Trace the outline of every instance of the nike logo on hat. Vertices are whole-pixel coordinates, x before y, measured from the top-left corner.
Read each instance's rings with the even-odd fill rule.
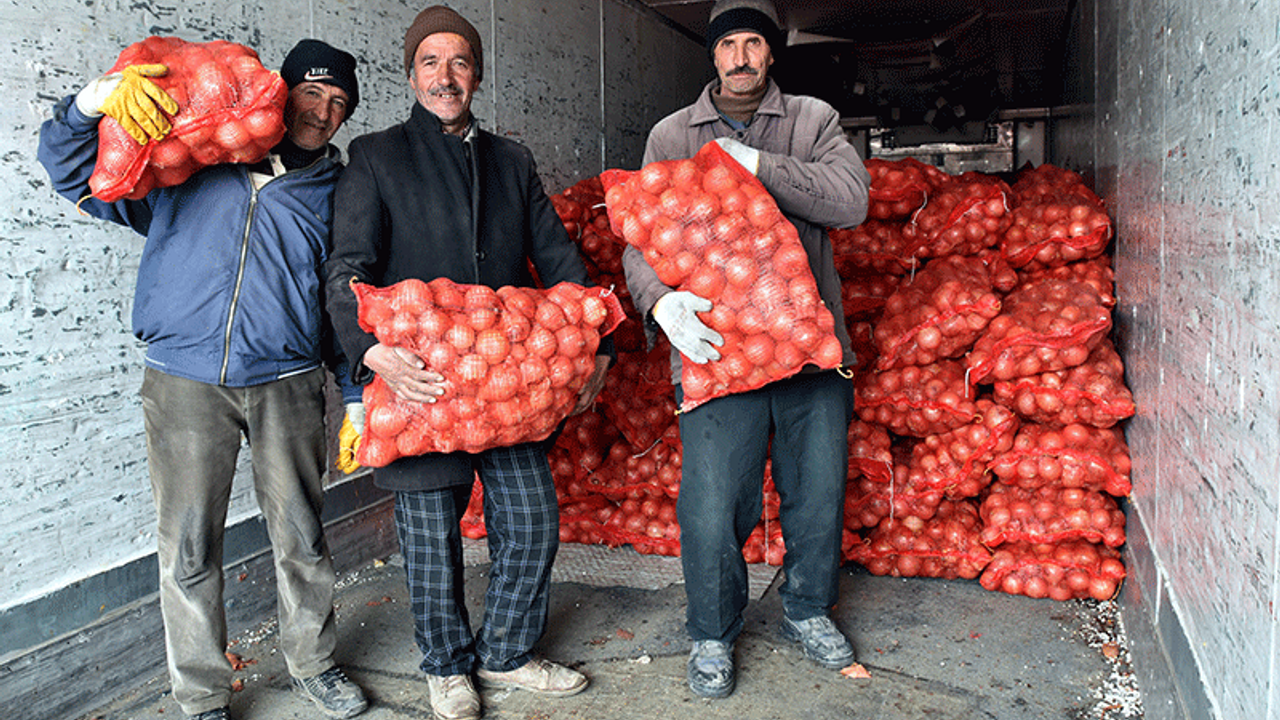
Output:
[[[328,68],[322,67],[312,67],[304,74],[303,81],[315,82],[330,79],[333,77]]]

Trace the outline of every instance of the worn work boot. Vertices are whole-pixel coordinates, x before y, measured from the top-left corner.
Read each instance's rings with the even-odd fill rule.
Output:
[[[230,720],[229,707],[225,706],[193,715],[188,716],[188,720]]]
[[[785,638],[800,642],[806,657],[829,669],[843,669],[855,661],[854,649],[848,640],[840,631],[828,616],[817,616],[806,620],[796,621],[784,617],[781,626],[781,633]]]
[[[445,676],[427,675],[430,705],[435,717],[439,720],[478,720],[481,716],[480,699],[472,683],[470,676],[465,674]]]
[[[502,672],[480,668],[476,673],[481,684],[487,687],[524,689],[542,695],[554,697],[564,697],[577,694],[587,687],[588,679],[581,673],[545,659],[535,658],[515,670]]]
[[[733,648],[731,644],[715,640],[694,641],[687,665],[687,681],[692,692],[700,697],[715,698],[725,698],[734,691],[736,681],[732,655]]]
[[[351,718],[367,709],[367,701],[360,687],[349,679],[340,667],[335,666],[317,675],[304,679],[292,678],[293,686],[298,692],[312,700],[326,715],[336,718]]]

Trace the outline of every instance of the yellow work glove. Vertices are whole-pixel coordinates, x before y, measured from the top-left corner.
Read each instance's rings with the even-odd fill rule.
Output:
[[[150,139],[161,140],[170,132],[171,124],[166,114],[175,115],[179,110],[177,103],[149,78],[164,76],[169,70],[162,64],[128,66],[118,73],[110,73],[94,80],[81,90],[76,99],[79,109],[86,115],[107,115],[115,119],[128,134],[141,145]]]
[[[349,474],[362,467],[356,459],[356,453],[359,447],[363,428],[364,414],[364,408],[362,403],[349,403],[346,407],[347,411],[338,435],[339,443],[339,450],[336,466],[345,474]]]

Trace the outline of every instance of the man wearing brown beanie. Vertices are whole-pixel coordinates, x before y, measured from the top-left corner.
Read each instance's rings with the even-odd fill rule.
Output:
[[[565,281],[589,286],[587,271],[542,186],[531,155],[524,146],[481,129],[469,107],[484,73],[482,38],[471,23],[446,6],[423,9],[405,34],[405,68],[416,99],[408,120],[387,130],[359,137],[350,144],[351,159],[336,192],[333,249],[327,269],[328,305],[337,335],[358,383],[379,375],[401,399],[431,404],[448,391],[445,379],[407,349],[385,345],[360,327],[351,279],[383,287],[411,277],[428,282],[441,276],[463,284],[534,287],[530,261],[546,287]],[[551,566],[559,540],[557,500],[544,443],[527,443],[476,453],[431,454],[401,458],[373,471],[376,485],[395,492],[395,515],[422,662],[434,715],[443,720],[480,718],[481,706],[471,675],[485,685],[517,688],[555,697],[580,693],[589,682],[583,674],[536,656],[532,648],[546,630]],[[473,634],[464,602],[461,521],[477,474],[482,482],[491,566],[483,622]],[[576,413],[586,408],[602,387],[613,346],[605,341],[596,358],[596,371],[580,394]]]
[[[838,670],[854,662],[854,649],[828,615],[837,600],[847,456],[847,432],[852,416],[854,390],[840,370],[820,371],[810,364],[795,375],[751,391],[714,399],[680,415],[683,469],[677,508],[687,598],[687,625],[693,644],[687,667],[687,684],[700,697],[725,697],[734,690],[733,642],[742,630],[748,587],[742,548],[759,517],[765,462],[772,455],[772,476],[781,500],[780,517],[785,547],[781,635],[798,642],[805,655],[825,667]],[[857,152],[844,137],[836,110],[817,98],[785,95],[767,73],[784,41],[772,0],[717,0],[709,17],[707,48],[718,75],[693,104],[659,121],[648,137],[643,163],[689,158],[712,140],[759,179],[798,234],[824,303],[833,314],[846,368],[854,361],[843,317],[840,288],[825,227],[852,228],[865,218],[870,180]],[[719,358],[720,335],[703,324],[696,313],[710,311],[718,300],[665,286],[641,253],[630,245],[623,254],[627,281],[636,308],[668,336],[674,348],[673,368],[679,402],[681,362],[705,363]]]

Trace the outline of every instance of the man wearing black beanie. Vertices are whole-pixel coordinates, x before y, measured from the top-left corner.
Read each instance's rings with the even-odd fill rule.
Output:
[[[742,549],[759,517],[764,468],[770,453],[785,547],[781,634],[798,642],[805,656],[830,669],[840,669],[854,662],[854,649],[828,615],[837,600],[847,458],[847,433],[852,418],[853,388],[846,374],[807,365],[798,373],[749,392],[712,399],[679,416],[683,469],[677,508],[687,598],[687,629],[694,644],[687,664],[687,682],[695,695],[724,698],[735,689],[733,644],[742,629],[748,587]],[[708,19],[707,48],[718,75],[693,104],[659,121],[648,137],[643,163],[689,158],[713,141],[759,180],[797,231],[823,302],[832,313],[846,368],[854,364],[827,227],[852,228],[863,221],[867,209],[869,177],[855,148],[845,139],[836,110],[817,98],[785,95],[767,74],[784,40],[771,0],[717,0]],[[682,363],[718,361],[724,339],[698,318],[721,300],[665,286],[639,250],[629,245],[624,252],[624,269],[635,307],[652,322],[646,330],[664,332],[673,345],[673,376],[679,401]]]
[[[99,119],[124,107],[135,113],[138,143],[165,136],[178,104],[148,78],[167,73],[165,65],[150,65],[100,77],[61,101],[41,129],[38,155],[56,191],[90,215],[129,227],[147,238],[139,262],[133,314],[134,335],[148,344],[142,394],[151,485],[156,506],[161,606],[172,695],[184,713],[195,720],[229,720],[233,670],[225,654],[227,633],[222,584],[224,523],[243,437],[250,444],[255,492],[270,537],[275,564],[281,647],[296,689],[331,717],[350,718],[368,707],[362,691],[335,662],[334,571],[320,520],[327,455],[325,364],[334,369],[346,396],[350,384],[326,334],[320,271],[327,254],[334,188],[342,169],[339,151],[328,143],[359,100],[354,57],[317,40],[304,40],[288,54],[281,71],[289,91],[284,110],[286,136],[258,165],[222,164],[203,168],[179,185],[154,189],[141,199],[107,203],[90,196],[88,181],[97,159]]]

